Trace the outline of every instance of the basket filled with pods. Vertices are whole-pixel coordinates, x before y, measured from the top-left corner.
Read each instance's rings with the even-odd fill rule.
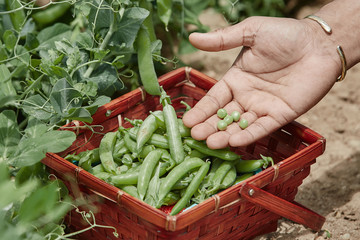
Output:
[[[310,167],[325,150],[325,139],[319,134],[297,122],[293,122],[252,144],[245,147],[217,149],[209,149],[205,142],[192,139],[189,128],[184,125],[181,118],[185,112],[197,103],[217,81],[196,70],[189,68],[181,68],[160,76],[159,81],[162,91],[161,96],[150,95],[139,88],[123,95],[98,109],[93,116],[94,121],[91,128],[74,121],[66,125],[62,129],[76,132],[77,138],[70,148],[59,154],[48,153],[43,162],[56,176],[65,182],[74,198],[81,197],[90,199],[96,223],[105,227],[94,228],[79,235],[81,239],[249,239],[276,230],[278,221],[282,216],[317,231],[321,229],[325,218],[294,201],[298,188],[310,172]],[[91,224],[74,213],[70,213],[66,219],[66,223],[74,232],[84,229]],[[233,121],[238,121],[238,113],[226,113],[219,111],[218,116],[225,121],[227,116],[231,116]],[[246,128],[246,123],[239,121],[240,128]],[[220,131],[227,126],[219,126]]]

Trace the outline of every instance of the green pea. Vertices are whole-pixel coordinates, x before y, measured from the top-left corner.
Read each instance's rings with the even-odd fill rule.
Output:
[[[226,117],[227,115],[227,111],[224,109],[222,108],[217,111],[217,116],[222,119]]]
[[[233,122],[233,117],[231,115],[227,115],[224,119],[224,120],[228,126],[230,124]]]
[[[233,121],[237,121],[236,122],[240,120],[240,113],[237,111],[233,111],[231,114],[232,118],[233,116]]]
[[[226,120],[219,120],[217,124],[217,127],[220,131],[225,130],[226,130],[228,124],[224,121]]]
[[[248,126],[248,121],[245,119],[241,119],[239,123],[240,128],[243,129],[247,128]]]

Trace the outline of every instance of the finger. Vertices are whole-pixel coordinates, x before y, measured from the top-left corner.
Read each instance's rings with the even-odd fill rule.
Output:
[[[220,149],[225,148],[229,146],[229,142],[230,136],[242,130],[237,126],[237,123],[233,122],[235,123],[230,124],[225,131],[218,131],[208,137],[206,141],[208,147],[212,149]]]
[[[254,45],[257,27],[257,21],[254,21],[254,18],[249,18],[239,23],[225,28],[215,30],[215,31],[207,33],[194,33],[190,34],[189,39],[192,45],[197,48],[206,51],[219,51],[226,50],[242,46],[250,47]]]
[[[218,81],[208,92],[194,107],[184,114],[183,118],[183,122],[185,126],[190,127],[190,128],[204,121],[216,113],[217,110],[222,107],[226,104],[231,101],[232,97],[231,91],[225,81]]]
[[[281,125],[273,119],[271,117],[267,116],[268,117],[262,117],[258,119],[249,125],[246,129],[239,131],[234,134],[230,136],[229,143],[230,146],[235,147],[246,146],[268,135],[274,131],[281,127]]]

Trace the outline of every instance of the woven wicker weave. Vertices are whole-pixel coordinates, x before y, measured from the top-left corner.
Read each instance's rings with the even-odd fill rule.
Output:
[[[65,181],[75,198],[81,196],[93,202],[96,207],[96,223],[115,227],[120,238],[113,236],[114,229],[96,228],[79,235],[79,239],[220,239],[249,239],[276,230],[278,218],[285,217],[302,224],[315,230],[320,230],[325,219],[319,215],[293,201],[299,187],[310,172],[310,167],[325,150],[325,138],[308,128],[296,122],[289,124],[270,135],[246,147],[233,149],[245,159],[253,159],[261,154],[273,157],[276,164],[246,180],[219,193],[190,209],[175,216],[170,216],[158,209],[152,207],[117,188],[95,177],[86,171],[62,158],[69,153],[79,152],[98,147],[103,135],[95,133],[77,122],[73,122],[63,128],[74,127],[73,131],[77,133],[77,139],[71,147],[61,154],[48,153],[43,161],[57,176]],[[95,131],[104,133],[117,130],[119,123],[128,128],[125,117],[132,119],[144,119],[150,111],[161,109],[158,97],[148,95],[139,88],[122,96],[99,108],[93,117],[94,121],[91,125],[99,125],[103,127],[94,127]],[[198,102],[217,81],[193,69],[187,68],[182,68],[173,71],[159,78],[160,83],[172,98],[172,104],[178,111],[178,116],[182,115],[184,109],[180,101],[184,99],[190,106]],[[67,224],[73,232],[88,227],[79,214],[74,211],[67,218]]]

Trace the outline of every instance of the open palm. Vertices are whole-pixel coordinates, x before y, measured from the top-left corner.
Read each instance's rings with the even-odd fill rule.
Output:
[[[218,83],[210,89],[206,96],[200,101],[184,116],[183,120],[185,125],[192,128],[192,136],[199,140],[205,140],[210,148],[222,148],[228,146],[245,146],[265,136],[295,119],[307,111],[323,98],[333,85],[340,70],[340,62],[336,52],[333,44],[321,30],[309,20],[300,20],[280,18],[258,17],[251,17],[236,25],[217,31],[205,34],[192,34],[189,39],[193,45],[201,50],[212,51],[219,51],[242,46],[242,50],[232,66]],[[229,125],[225,131],[217,131],[218,118],[215,112],[220,108],[225,108],[229,114],[235,110],[242,113],[241,118],[248,120],[249,126],[243,130],[235,123]]]

